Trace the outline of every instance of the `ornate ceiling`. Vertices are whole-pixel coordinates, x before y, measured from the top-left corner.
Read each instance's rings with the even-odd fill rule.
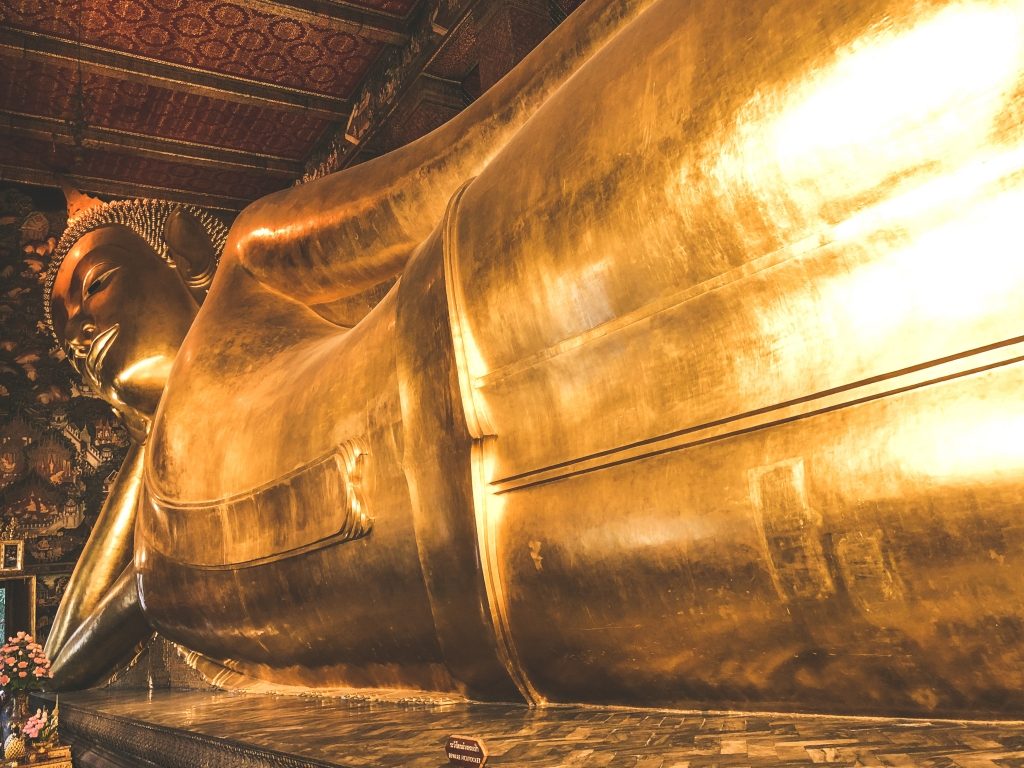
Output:
[[[0,0],[0,180],[52,186],[55,174],[67,175],[84,191],[107,196],[143,196],[179,199],[233,212],[260,196],[307,178],[350,165],[417,137],[454,115],[533,47],[580,0],[119,0]]]

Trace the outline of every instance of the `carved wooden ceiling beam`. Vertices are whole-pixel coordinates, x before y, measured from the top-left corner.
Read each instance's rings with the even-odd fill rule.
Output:
[[[140,197],[162,199],[194,204],[206,208],[235,212],[239,211],[251,202],[251,199],[159,186],[112,180],[70,173],[69,177],[80,191],[91,194],[114,198],[125,198]],[[0,181],[8,181],[46,187],[56,187],[60,184],[52,172],[4,164],[0,164]]]
[[[328,23],[338,29],[368,39],[399,46],[406,44],[409,39],[407,20],[401,17],[332,0],[240,0],[240,4],[253,9],[269,11],[278,14],[286,13],[295,18],[321,25]]]
[[[282,157],[171,139],[154,137],[132,132],[86,125],[82,131],[82,147],[126,152],[133,155],[230,170],[248,170],[294,178],[302,173],[302,162]],[[0,130],[14,136],[52,140],[59,144],[73,146],[76,141],[67,122],[59,119],[0,110]]]
[[[140,82],[228,101],[292,110],[300,110],[334,121],[346,121],[350,111],[349,103],[343,99],[284,86],[259,82],[231,75],[215,73],[186,66],[75,42],[40,34],[9,29],[0,29],[0,55],[47,60],[59,59],[69,63],[81,61],[82,69],[134,82]]]
[[[456,114],[472,100],[460,83],[475,63],[483,91],[505,74],[555,26],[547,0],[429,0],[411,32],[410,43],[400,50],[389,51],[377,61],[351,99],[354,108],[344,130],[324,137],[307,160],[302,182],[354,165],[379,151],[387,151],[417,138]],[[433,114],[419,121],[410,117],[421,102],[432,102]],[[462,71],[451,71],[454,61],[462,61]]]
[[[463,26],[471,24],[471,10],[487,0],[427,0],[423,11],[411,28],[409,42],[400,49],[387,51],[372,67],[352,97],[352,112],[346,123],[345,129],[324,137],[308,158],[302,181],[306,182],[360,162],[370,139],[392,112],[403,94],[442,49],[458,37]]]

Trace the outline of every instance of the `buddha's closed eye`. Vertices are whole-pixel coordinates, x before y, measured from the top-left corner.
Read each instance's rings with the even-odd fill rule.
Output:
[[[110,279],[119,269],[119,267],[113,267],[104,271],[87,282],[85,290],[85,296],[92,296],[103,290],[109,283]]]

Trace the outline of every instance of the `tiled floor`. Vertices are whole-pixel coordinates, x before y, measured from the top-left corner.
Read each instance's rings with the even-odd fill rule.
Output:
[[[447,766],[442,745],[451,733],[483,738],[491,753],[488,766],[639,768],[705,768],[831,765],[854,766],[926,766],[936,768],[1024,767],[1024,725],[941,721],[877,720],[803,716],[714,714],[574,708],[535,710],[499,705],[411,705],[391,703],[361,703],[337,699],[196,692],[89,692],[61,695],[61,708],[93,710],[160,726],[186,729],[208,736],[353,768],[365,766],[427,768]]]

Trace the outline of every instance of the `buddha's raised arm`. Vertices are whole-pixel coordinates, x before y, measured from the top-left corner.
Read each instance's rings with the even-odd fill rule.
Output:
[[[617,0],[609,3],[586,3],[537,47],[523,62],[458,116],[426,136],[398,150],[345,171],[264,198],[250,205],[234,224],[223,259],[238,262],[258,280],[293,299],[313,306],[352,296],[399,274],[415,246],[426,238],[442,216],[447,202],[462,183],[478,174],[561,84],[651,1]]]

